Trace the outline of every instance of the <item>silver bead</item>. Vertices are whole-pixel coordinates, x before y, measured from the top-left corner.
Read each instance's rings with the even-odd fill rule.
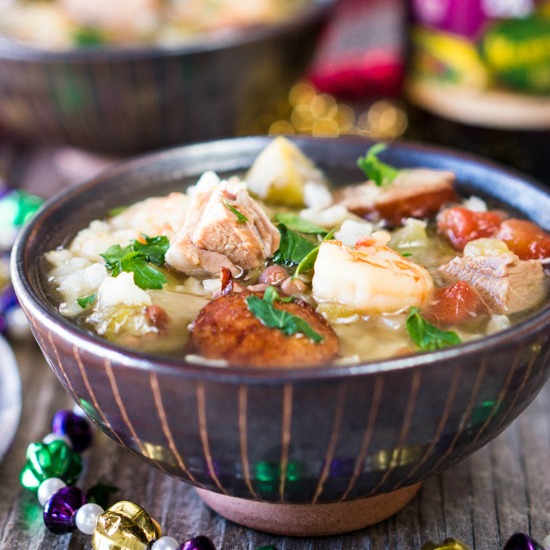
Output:
[[[78,509],[75,518],[75,522],[78,529],[83,533],[89,535],[93,534],[98,518],[104,511],[102,507],[94,503],[87,503]]]
[[[177,540],[169,536],[162,536],[153,543],[150,550],[177,550],[180,546]]]
[[[63,480],[53,477],[45,480],[41,483],[38,489],[37,497],[41,506],[44,506],[49,499],[58,491],[67,485]]]
[[[69,447],[71,450],[72,448],[72,444],[68,436],[61,434],[49,433],[42,439],[42,443],[46,444],[46,445],[52,442],[57,440],[61,440],[65,442]]]

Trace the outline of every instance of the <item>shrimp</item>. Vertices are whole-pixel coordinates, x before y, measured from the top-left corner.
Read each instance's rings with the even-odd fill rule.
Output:
[[[386,246],[390,239],[390,234],[382,230],[356,242],[355,248],[351,248],[336,240],[325,241],[321,244],[315,266],[315,271],[312,283],[314,299],[321,305],[330,304],[358,314],[385,313],[393,313],[412,306],[420,307],[427,302],[433,287],[432,278],[425,268],[407,259]]]

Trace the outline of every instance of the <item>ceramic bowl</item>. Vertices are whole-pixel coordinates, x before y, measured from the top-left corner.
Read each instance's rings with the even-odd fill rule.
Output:
[[[313,55],[318,38],[331,13],[336,0],[312,0],[309,6],[292,19],[280,24],[253,28],[179,47],[166,48],[118,49],[101,46],[63,52],[50,52],[37,49],[0,37],[0,126],[7,134],[26,141],[64,144],[104,153],[124,155],[187,142],[233,135],[267,132],[270,123],[288,114],[285,109],[290,88],[304,73]]]
[[[59,315],[47,297],[39,258],[112,208],[153,195],[163,194],[196,180],[203,171],[212,168],[223,176],[245,170],[268,142],[268,138],[238,138],[176,148],[115,165],[97,177],[69,189],[48,203],[20,234],[12,258],[12,273],[15,289],[48,362],[62,385],[98,426],[123,447],[164,472],[195,486],[206,503],[228,518],[257,529],[292,535],[316,535],[342,532],[366,526],[392,515],[413,497],[422,481],[461,461],[498,435],[534,398],[550,375],[550,303],[512,328],[483,339],[442,350],[356,365],[287,370],[204,366],[131,351],[92,336]],[[484,197],[550,229],[550,194],[545,187],[476,159],[425,146],[399,144],[386,150],[388,161],[400,167],[422,166],[456,171],[460,191]],[[337,184],[359,179],[356,161],[371,144],[364,140],[303,138],[294,140]]]

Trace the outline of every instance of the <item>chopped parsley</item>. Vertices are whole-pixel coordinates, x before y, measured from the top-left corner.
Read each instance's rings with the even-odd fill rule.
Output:
[[[94,294],[79,298],[77,300],[78,305],[83,309],[87,308],[94,303],[97,297],[97,296],[94,292]]]
[[[290,213],[280,213],[276,214],[275,219],[277,223],[285,225],[289,229],[305,234],[327,235],[327,231],[321,227],[311,223],[301,217],[297,214],[289,212]]]
[[[226,201],[225,200],[224,205],[224,206],[234,214],[237,218],[237,222],[240,223],[244,223],[248,222],[248,218],[241,213],[238,209],[231,205]]]
[[[152,237],[152,238],[142,235],[143,241],[137,240],[133,241],[133,250],[142,253],[146,258],[146,260],[158,266],[162,266],[165,262],[165,255],[169,247],[169,241],[167,237],[163,236]]]
[[[409,312],[406,322],[406,328],[410,337],[421,351],[432,351],[460,344],[462,339],[453,331],[443,331],[434,326],[421,316],[418,308],[412,307]]]
[[[89,26],[84,26],[78,28],[74,30],[72,36],[73,42],[76,46],[83,47],[98,46],[105,45],[106,41],[105,37],[101,30],[95,27]]]
[[[284,224],[279,224],[278,229],[281,236],[280,245],[273,258],[273,262],[280,265],[291,266],[298,265],[316,248],[316,244],[305,238],[297,232],[290,229]]]
[[[112,245],[105,253],[101,254],[105,261],[107,267],[111,272],[112,277],[118,276],[122,271],[127,272],[132,272],[134,275],[134,282],[139,288],[146,289],[161,289],[166,282],[166,278],[164,274],[150,264],[162,266],[165,260],[165,254],[169,246],[168,238],[164,236],[152,237],[152,238],[142,235],[142,240],[135,240],[129,245],[123,248],[119,245]]]
[[[246,298],[247,307],[251,312],[264,326],[277,329],[283,332],[286,336],[291,336],[299,333],[304,335],[315,343],[321,342],[324,338],[318,333],[302,318],[283,310],[277,309],[274,305],[275,301],[289,302],[293,298],[281,298],[276,290],[272,287],[267,287],[262,298],[252,295]]]
[[[294,276],[298,276],[302,272],[310,270],[313,268],[319,252],[320,247],[323,242],[332,238],[334,234],[336,229],[333,229],[328,233],[324,236],[323,241],[307,254],[297,266]]]
[[[364,157],[360,157],[357,162],[358,165],[368,178],[372,180],[379,187],[390,185],[394,180],[398,174],[399,170],[381,161],[377,155],[387,148],[386,144],[382,143],[377,143],[369,148]]]

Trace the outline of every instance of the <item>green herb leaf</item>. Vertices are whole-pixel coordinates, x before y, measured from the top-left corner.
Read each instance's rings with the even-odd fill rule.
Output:
[[[95,27],[85,26],[74,29],[72,37],[75,45],[81,47],[97,46],[106,44],[106,40],[101,30]]]
[[[423,318],[416,307],[412,307],[409,312],[406,322],[406,328],[410,337],[420,350],[425,351],[432,351],[456,345],[462,343],[460,338],[454,331],[442,331]]]
[[[138,252],[133,252],[126,255],[121,261],[122,270],[126,272],[134,272],[134,281],[137,286],[142,289],[161,289],[166,282],[166,278],[165,275],[150,265],[142,254]]]
[[[108,215],[109,218],[114,217],[120,214],[129,208],[127,207],[129,206],[118,206],[120,207],[111,208],[113,209],[109,210]]]
[[[139,288],[146,289],[161,289],[166,282],[166,278],[164,274],[150,265],[150,263],[161,266],[164,264],[164,255],[169,246],[169,242],[167,238],[162,236],[150,238],[144,235],[143,236],[145,243],[135,240],[129,245],[123,248],[118,245],[113,245],[101,256],[105,259],[107,268],[111,271],[111,275],[114,277],[118,276],[122,271],[134,273],[134,282]]]
[[[294,277],[298,276],[302,272],[310,270],[313,268],[319,252],[320,247],[323,242],[332,238],[337,228],[335,228],[326,234],[321,243],[317,246],[309,253],[308,253],[298,265],[295,272]]]
[[[231,205],[226,201],[225,203],[224,201],[224,206],[234,214],[237,218],[237,222],[240,223],[244,223],[248,222],[248,218],[241,213],[238,209]]]
[[[278,213],[275,217],[275,221],[280,224],[284,224],[288,228],[300,233],[309,234],[326,235],[327,231],[321,227],[311,223],[294,213]]]
[[[272,305],[276,301],[280,301],[286,303],[292,302],[293,298],[292,296],[286,297],[281,297],[277,290],[273,286],[269,286],[265,289],[263,299],[267,302]]]
[[[286,311],[278,309],[273,305],[274,301],[280,300],[277,291],[269,286],[262,299],[254,295],[248,296],[246,300],[248,308],[252,313],[264,326],[277,329],[283,332],[286,336],[291,336],[299,333],[303,334],[311,340],[317,343],[323,341],[323,336],[314,331],[310,325],[303,319]],[[268,291],[270,287],[273,291]]]
[[[360,157],[357,162],[358,165],[368,178],[372,180],[378,186],[386,186],[392,183],[398,174],[399,170],[381,161],[377,156],[380,152],[384,151],[387,147],[384,143],[378,143],[369,148],[369,149],[364,157]]]
[[[78,298],[77,301],[78,305],[83,309],[85,309],[94,303],[97,297],[95,293],[81,298]]]
[[[123,248],[117,244],[109,247],[109,249],[104,253],[99,255],[105,259],[107,268],[112,271],[112,275],[116,277],[122,270],[120,263],[123,257],[132,252],[132,245],[129,245]]]
[[[142,253],[148,261],[156,265],[161,266],[165,263],[165,255],[169,247],[169,241],[166,236],[148,237],[146,235],[142,235],[145,243],[135,240],[133,244],[133,250]]]
[[[302,236],[298,233],[289,229],[283,224],[279,224],[278,229],[281,235],[280,245],[273,258],[274,263],[281,265],[289,266],[298,265],[310,252],[316,248],[316,245]]]

